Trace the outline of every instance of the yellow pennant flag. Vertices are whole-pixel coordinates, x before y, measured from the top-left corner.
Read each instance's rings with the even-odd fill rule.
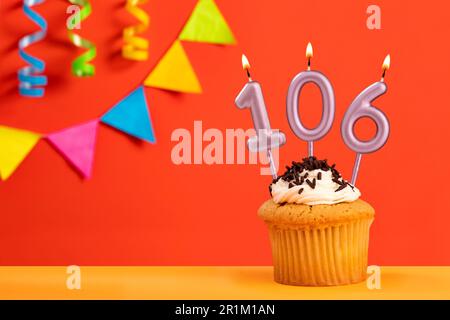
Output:
[[[145,87],[146,86],[169,90],[178,92],[191,93],[201,93],[202,89],[194,70],[179,40],[176,40],[171,47],[148,76],[144,82]]]
[[[35,133],[3,126],[0,126],[0,177],[5,181],[16,169],[36,144],[40,138],[40,135]]]
[[[178,38],[184,41],[188,41],[227,45],[236,43],[234,36],[227,23],[216,4],[213,0],[199,0],[196,6]]]

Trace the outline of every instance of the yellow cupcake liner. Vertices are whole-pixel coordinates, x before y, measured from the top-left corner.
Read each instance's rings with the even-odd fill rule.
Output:
[[[366,279],[367,273],[367,267],[369,236],[369,231],[373,218],[366,218],[347,222],[342,224],[313,228],[304,228],[293,226],[268,223],[271,243],[274,267],[274,277],[275,281],[282,284],[310,286],[325,286],[342,285],[360,282]]]

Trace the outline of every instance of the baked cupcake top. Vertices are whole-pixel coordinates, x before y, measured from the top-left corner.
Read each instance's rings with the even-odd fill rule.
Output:
[[[268,223],[276,225],[283,225],[313,227],[324,227],[352,221],[366,219],[373,219],[375,212],[372,206],[361,199],[351,202],[345,202],[332,205],[316,205],[314,206],[302,204],[288,204],[282,205],[275,203],[272,199],[268,199],[259,209],[258,214],[262,219]]]
[[[307,157],[301,162],[292,161],[292,166],[286,166],[286,173],[273,180],[269,188],[273,201],[278,204],[285,203],[291,203],[311,205],[328,204],[335,204],[343,202],[351,202],[357,200],[361,194],[357,188],[342,178],[341,174],[335,169],[335,164],[329,166],[326,160],[319,160],[315,157]]]

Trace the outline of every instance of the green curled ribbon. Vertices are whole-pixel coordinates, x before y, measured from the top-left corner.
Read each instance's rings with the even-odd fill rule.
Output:
[[[95,73],[95,66],[89,63],[91,61],[96,57],[96,48],[94,44],[88,40],[83,38],[77,34],[70,30],[69,29],[68,35],[71,42],[77,47],[87,49],[87,51],[82,54],[78,57],[72,62],[72,70],[73,74],[79,77],[89,76],[93,76]],[[80,17],[80,22],[84,20],[91,14],[92,10],[91,5],[88,0],[67,0],[71,3],[83,8],[79,11]]]

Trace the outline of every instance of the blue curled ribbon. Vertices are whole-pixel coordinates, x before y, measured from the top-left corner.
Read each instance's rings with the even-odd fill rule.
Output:
[[[43,17],[31,9],[32,6],[40,4],[45,0],[23,0],[23,11],[34,23],[38,25],[41,30],[22,38],[19,42],[19,55],[28,65],[18,70],[19,88],[19,92],[21,96],[36,97],[42,97],[44,94],[44,90],[43,86],[47,85],[47,78],[45,75],[41,75],[45,69],[45,62],[25,52],[24,49],[32,44],[41,40],[47,35],[47,23]]]

